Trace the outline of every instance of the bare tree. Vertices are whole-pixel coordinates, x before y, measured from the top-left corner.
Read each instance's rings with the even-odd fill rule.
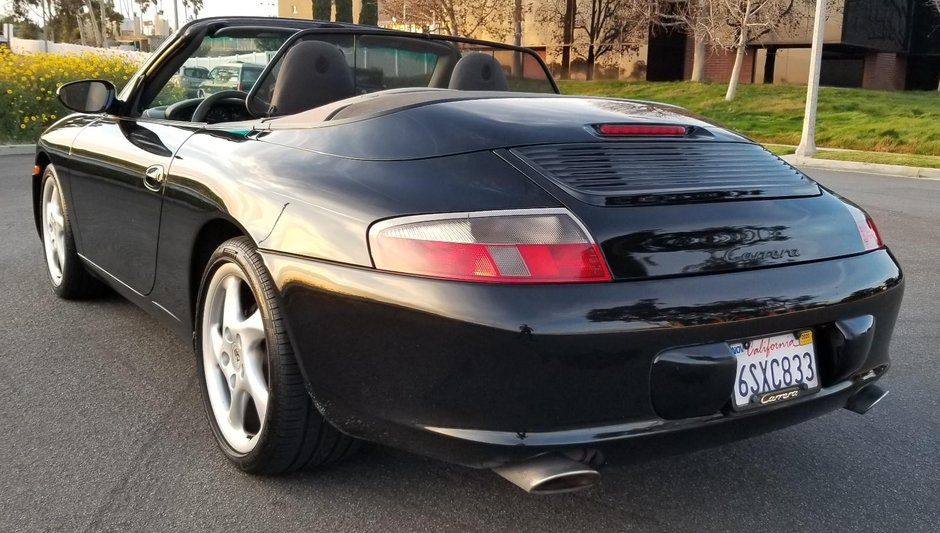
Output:
[[[575,36],[575,22],[578,9],[578,0],[552,0],[548,1],[541,1],[535,9],[535,14],[538,21],[547,31],[551,35],[550,39],[556,41],[560,39],[561,43],[561,53],[560,78],[565,79],[570,79],[570,67]]]
[[[729,100],[734,98],[748,45],[765,35],[783,28],[792,26],[799,22],[802,11],[794,8],[803,4],[811,4],[814,0],[688,0],[681,2],[670,0],[659,0],[654,17],[655,27],[680,29],[692,36],[695,42],[691,80],[704,81],[704,68],[708,47],[734,50],[736,54],[732,77],[726,96]]]
[[[571,50],[574,37],[575,20],[577,9],[577,0],[565,0],[565,9],[562,18],[562,39],[561,76],[565,79],[570,79],[570,72]]]
[[[813,0],[706,0],[702,10],[697,13],[698,27],[705,34],[710,45],[736,51],[736,55],[731,77],[726,95],[726,100],[734,100],[748,44],[769,33],[797,24],[802,11],[794,9],[795,3]]]
[[[580,30],[587,36],[588,46],[585,58],[587,65],[587,80],[593,79],[595,65],[598,58],[614,50],[623,48],[625,41],[634,40],[648,35],[650,24],[653,19],[656,2],[641,0],[581,0],[575,19],[576,29]]]
[[[551,25],[555,38],[562,37],[562,57],[561,74],[563,78],[568,77],[571,51],[572,45],[577,46],[576,53],[585,60],[587,67],[587,79],[593,79],[594,69],[598,59],[612,51],[622,49],[647,36],[658,2],[657,0],[554,0],[550,2],[545,2],[537,12],[540,22]]]
[[[436,28],[436,32],[458,36],[485,36],[499,40],[505,39],[512,31],[512,18],[514,11],[514,0],[387,0],[380,2],[380,7],[386,15],[394,16],[403,22],[431,28]]]
[[[736,47],[736,56],[731,76],[725,98],[728,101],[732,101],[735,97],[748,41],[749,25],[752,16],[756,14],[752,10],[763,7],[766,5],[754,6],[754,0],[746,0],[743,12],[741,12],[740,24],[738,31],[738,41]]]
[[[662,29],[683,31],[694,39],[693,63],[691,77],[691,81],[698,82],[704,81],[704,68],[707,54],[708,36],[710,28],[706,25],[713,20],[709,15],[710,11],[713,6],[713,0],[689,0],[681,2],[670,0],[661,0],[656,3],[656,11],[654,17],[654,30]]]

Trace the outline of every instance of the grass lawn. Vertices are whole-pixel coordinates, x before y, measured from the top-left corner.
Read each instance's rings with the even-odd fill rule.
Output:
[[[926,168],[940,168],[940,157],[934,156],[928,156],[913,154],[894,154],[870,152],[860,152],[830,151],[824,150],[816,153],[813,157],[819,159],[824,159],[859,162],[910,166]]]
[[[832,150],[819,150],[812,158],[821,159],[893,165],[911,166],[925,168],[940,168],[940,157],[936,156],[913,154],[900,154],[879,152]],[[797,147],[784,145],[764,144],[765,148],[779,156],[791,155],[795,153]]]
[[[940,156],[940,92],[895,92],[823,87],[820,91],[816,143],[821,147]],[[659,101],[679,105],[742,133],[763,143],[798,144],[800,140],[806,90],[805,86],[740,84],[736,101],[724,102],[726,83],[586,81],[558,81],[563,93],[619,97]]]
[[[765,148],[776,155],[781,156],[795,154],[796,148],[792,146],[779,145],[771,144],[764,144]]]

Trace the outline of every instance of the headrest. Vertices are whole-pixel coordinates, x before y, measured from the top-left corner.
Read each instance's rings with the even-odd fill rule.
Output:
[[[509,91],[509,86],[501,64],[493,56],[482,53],[471,53],[461,58],[455,66],[450,80],[448,88],[457,90],[480,91]]]
[[[288,115],[301,112],[350,97],[355,96],[355,87],[351,71],[341,50],[335,45],[320,41],[303,41],[290,48],[281,61],[280,69],[274,87],[271,105],[271,115]]]

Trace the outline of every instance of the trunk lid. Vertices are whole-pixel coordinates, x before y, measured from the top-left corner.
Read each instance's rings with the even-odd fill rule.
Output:
[[[601,247],[615,279],[636,279],[729,271],[822,260],[865,252],[854,218],[840,199],[821,189],[815,182],[761,147],[752,143],[650,138],[626,141],[558,144],[525,147],[498,151],[503,158],[552,193],[583,221]]]

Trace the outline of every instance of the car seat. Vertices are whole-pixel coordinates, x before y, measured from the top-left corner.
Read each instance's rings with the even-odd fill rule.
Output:
[[[351,71],[341,50],[335,45],[320,41],[306,41],[295,44],[285,55],[280,66],[272,97],[270,115],[287,115],[301,112],[350,97],[355,96],[355,86]]]

